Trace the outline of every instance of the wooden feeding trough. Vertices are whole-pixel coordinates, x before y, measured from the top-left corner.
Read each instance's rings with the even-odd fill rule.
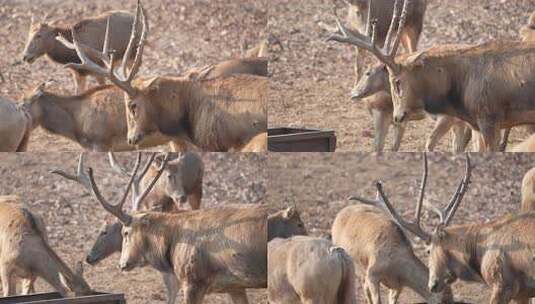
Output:
[[[274,152],[334,152],[336,148],[336,139],[335,132],[330,130],[321,130],[298,128],[273,128],[268,130],[268,150]]]
[[[123,294],[118,294],[96,293],[94,295],[71,298],[63,298],[58,292],[52,292],[50,293],[42,293],[29,295],[8,297],[0,298],[0,304],[15,304],[19,303],[32,304],[127,304]]]

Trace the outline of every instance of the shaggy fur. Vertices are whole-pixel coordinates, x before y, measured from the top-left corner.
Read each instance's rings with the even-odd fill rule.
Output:
[[[196,82],[172,77],[158,77],[138,88],[139,92],[132,100],[127,100],[126,104],[129,109],[135,106],[135,116],[130,110],[128,114],[129,138],[141,139],[146,135],[158,131],[165,135],[171,136],[183,141],[190,141],[204,151],[219,151],[223,152],[241,147],[259,133],[265,132],[267,128],[267,94],[269,79],[263,77],[248,75],[235,75],[215,79]]]

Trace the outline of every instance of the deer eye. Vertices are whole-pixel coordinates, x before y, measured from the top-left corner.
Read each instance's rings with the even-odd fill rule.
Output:
[[[134,103],[130,103],[129,106],[129,108],[132,114],[135,115],[136,115],[137,105]]]

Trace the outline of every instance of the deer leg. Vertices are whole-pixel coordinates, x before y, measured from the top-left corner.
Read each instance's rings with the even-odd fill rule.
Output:
[[[374,304],[381,304],[380,286],[380,282],[376,276],[372,274],[368,274],[366,278],[366,284],[368,287],[371,298],[371,302]]]
[[[464,123],[458,121],[453,123],[452,128],[453,135],[452,146],[452,152],[456,153],[460,153],[464,152],[466,147],[467,143],[466,137],[468,133],[466,130],[470,128]]]
[[[202,183],[194,189],[193,193],[191,193],[188,197],[188,203],[189,203],[192,210],[195,210],[200,209],[202,194]]]
[[[394,143],[392,149],[392,151],[396,152],[399,150],[401,143],[402,138],[404,134],[406,127],[406,122],[402,122],[401,124],[398,124],[394,126]]]
[[[375,152],[382,152],[384,148],[386,135],[387,135],[389,127],[391,123],[387,118],[385,112],[374,109],[372,109],[372,114],[374,122],[374,126],[375,132],[374,136]]]
[[[395,304],[397,303],[402,290],[401,288],[399,289],[390,289],[389,292],[389,304]]]
[[[443,115],[439,116],[432,131],[427,140],[426,145],[426,151],[432,152],[442,137],[451,129],[452,123],[452,118],[448,116]]]
[[[32,275],[30,275],[30,277],[21,280],[22,284],[22,293],[23,295],[27,295],[35,293],[34,285],[35,283],[36,277]]]
[[[497,128],[495,123],[494,123],[485,122],[480,125],[480,131],[483,138],[484,145],[483,150],[486,152],[497,152],[498,148],[499,148],[500,130]]]
[[[167,304],[175,304],[179,289],[179,283],[174,273],[164,273],[163,276],[163,280],[166,288]]]
[[[239,291],[235,291],[229,292],[229,294],[231,298],[233,304],[249,304],[247,297],[246,291],[245,290],[241,290]]]
[[[366,299],[366,302],[369,304],[373,304],[371,293],[369,288],[367,284],[367,281],[364,279],[362,283],[362,284]]]
[[[12,276],[11,269],[12,268],[6,265],[3,265],[0,270],[0,278],[2,282],[3,296],[5,297],[15,295],[16,291],[16,286]]]
[[[505,152],[507,147],[508,141],[509,136],[511,131],[511,128],[508,128],[501,131],[501,142],[499,147],[499,151],[501,152]]]
[[[184,291],[185,303],[188,304],[202,304],[205,293],[205,288],[198,286],[187,285],[184,287]]]
[[[498,287],[494,287],[492,290],[490,301],[489,303],[492,304],[506,304],[510,302],[511,298],[508,291],[507,292],[507,288]]]
[[[86,76],[81,75],[77,70],[73,69],[71,69],[71,73],[73,78],[75,87],[74,88],[75,90],[75,94],[81,94],[84,90],[85,92],[86,84]]]

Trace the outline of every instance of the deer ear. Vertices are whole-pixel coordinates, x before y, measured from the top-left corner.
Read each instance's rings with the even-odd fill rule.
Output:
[[[422,65],[423,63],[422,56],[423,58],[424,51],[420,51],[412,54],[407,58],[406,62],[411,65]]]
[[[289,207],[284,211],[283,216],[288,219],[295,217],[298,215],[298,212],[295,207]]]

